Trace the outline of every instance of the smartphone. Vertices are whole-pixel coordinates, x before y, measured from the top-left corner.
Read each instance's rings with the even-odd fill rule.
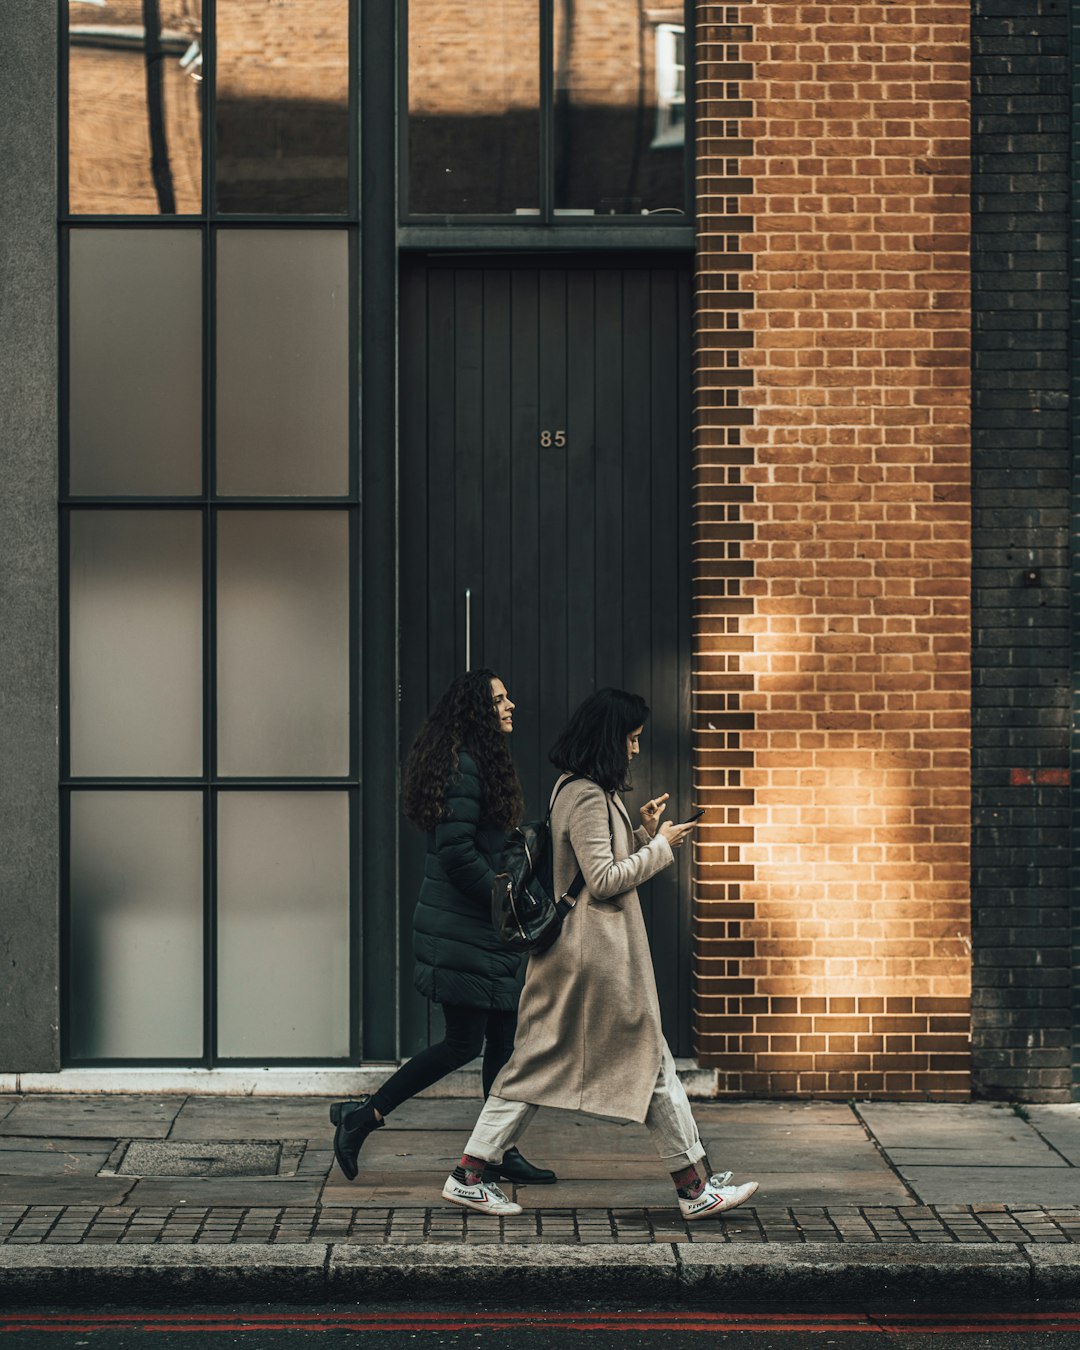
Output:
[[[706,813],[705,808],[698,808],[685,820],[677,823],[682,824],[688,824],[692,823],[701,817]]]

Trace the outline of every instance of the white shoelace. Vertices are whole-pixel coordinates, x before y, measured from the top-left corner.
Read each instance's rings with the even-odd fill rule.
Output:
[[[729,1170],[722,1173],[714,1174],[710,1176],[708,1184],[712,1187],[718,1189],[728,1184],[733,1176],[733,1172]]]

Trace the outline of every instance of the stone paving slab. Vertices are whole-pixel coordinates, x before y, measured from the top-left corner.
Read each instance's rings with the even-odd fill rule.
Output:
[[[1022,1117],[1007,1106],[985,1103],[922,1103],[860,1102],[855,1105],[859,1115],[879,1144],[887,1151],[900,1148],[961,1147],[977,1150],[983,1147],[1018,1144],[1025,1139],[1036,1139],[1035,1133]]]
[[[703,1130],[702,1137],[714,1167],[721,1170],[730,1169],[739,1174],[780,1173],[784,1172],[831,1173],[851,1171],[889,1176],[891,1172],[881,1154],[860,1130],[855,1138],[845,1140],[842,1145],[819,1139],[768,1136],[732,1138]]]
[[[180,1178],[156,1176],[139,1179],[131,1189],[128,1203],[141,1206],[172,1206],[184,1202],[191,1206],[247,1206],[302,1205],[317,1203],[323,1182],[319,1178],[249,1177],[225,1177],[212,1179],[185,1177]]]
[[[108,1161],[110,1149],[91,1153],[73,1150],[59,1151],[28,1151],[0,1150],[0,1176],[54,1177],[59,1176],[95,1176]]]
[[[712,1121],[735,1122],[745,1126],[774,1125],[781,1122],[784,1127],[800,1127],[805,1125],[850,1127],[858,1122],[850,1106],[844,1103],[811,1101],[799,1102],[755,1101],[693,1101],[692,1106],[696,1120],[702,1125]]]
[[[37,1174],[33,1176],[15,1175],[0,1175],[0,1206],[10,1204],[53,1204],[62,1205],[82,1203],[102,1205],[122,1203],[132,1188],[132,1180],[89,1176],[58,1176]]]
[[[1063,1167],[1010,1169],[999,1167],[933,1167],[904,1166],[900,1172],[923,1204],[964,1204],[994,1202],[1016,1205],[1029,1203],[1039,1205],[1080,1204],[1080,1169]]]
[[[230,1098],[209,1098],[192,1097],[185,1099],[168,1138],[178,1141],[199,1140],[278,1140],[288,1138],[306,1138],[325,1139],[328,1147],[334,1133],[328,1117],[330,1099],[254,1097]]]
[[[124,1095],[64,1096],[22,1097],[0,1123],[0,1135],[42,1136],[52,1138],[109,1138],[126,1137],[163,1138],[167,1136],[185,1100],[181,1097]]]
[[[104,1151],[107,1155],[115,1145],[115,1137],[105,1137],[97,1139],[80,1135],[63,1138],[54,1138],[25,1135],[0,1136],[0,1155],[9,1151],[24,1153],[65,1153],[74,1149],[86,1152]]]
[[[1080,1167],[1080,1105],[1070,1104],[1033,1105],[1025,1108],[1029,1124],[1055,1149],[1059,1151],[1073,1167]]]
[[[964,1145],[953,1147],[893,1147],[888,1150],[888,1158],[897,1169],[942,1167],[946,1168],[991,1167],[1003,1170],[1060,1168],[1067,1171],[1070,1167],[1066,1160],[1038,1137],[1022,1138],[1016,1142],[989,1143],[984,1147]]]

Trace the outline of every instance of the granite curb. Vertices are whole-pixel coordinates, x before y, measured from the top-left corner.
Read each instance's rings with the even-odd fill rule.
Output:
[[[266,1301],[305,1304],[383,1301],[497,1302],[511,1296],[516,1303],[549,1301],[554,1286],[562,1299],[618,1299],[639,1304],[668,1303],[689,1293],[706,1303],[899,1301],[905,1304],[988,1300],[1013,1304],[1046,1299],[1080,1300],[1080,1248],[1021,1245],[916,1247],[858,1243],[742,1248],[660,1243],[645,1247],[498,1247],[332,1244],[309,1243],[204,1247],[9,1247],[0,1249],[0,1302],[7,1306],[54,1304],[142,1306]]]

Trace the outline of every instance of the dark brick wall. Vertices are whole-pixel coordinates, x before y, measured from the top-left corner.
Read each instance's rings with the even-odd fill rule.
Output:
[[[974,194],[973,199],[974,538],[973,543],[973,1084],[979,1094],[1063,1101],[1069,1097],[1072,1028],[1070,956],[1069,830],[1070,630],[1069,556],[1070,462],[1067,411],[1067,324],[1069,99],[1067,0],[976,0],[973,9]],[[1038,584],[1024,584],[1027,570],[1036,568]]]

